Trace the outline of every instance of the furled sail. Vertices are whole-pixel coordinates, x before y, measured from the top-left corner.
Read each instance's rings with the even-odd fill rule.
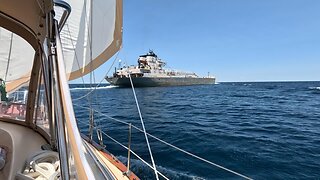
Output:
[[[71,14],[61,32],[62,43],[67,75],[69,80],[75,79],[85,75],[97,68],[109,59],[120,49],[122,42],[122,0],[111,0],[107,1],[103,0],[83,0],[85,1],[74,0],[68,1],[72,8]]]

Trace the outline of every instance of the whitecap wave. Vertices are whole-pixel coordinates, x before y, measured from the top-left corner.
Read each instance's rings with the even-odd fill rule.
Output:
[[[181,179],[200,180],[204,180],[205,178],[194,175],[187,172],[183,172],[179,171],[169,168],[156,165],[158,171],[163,173],[164,175],[170,179]],[[137,159],[131,159],[132,164],[131,165],[131,169],[133,172],[137,171],[142,174],[143,177],[147,179],[151,179],[153,176],[153,170],[141,161]],[[123,156],[119,155],[121,156],[116,156],[118,160],[125,164],[127,162],[127,158]]]
[[[309,89],[316,90],[320,90],[320,87],[309,87]]]
[[[98,88],[94,87],[84,87],[80,88],[82,87],[70,88],[71,91],[78,90],[89,90],[98,89],[96,90],[103,89],[109,89],[117,87],[118,86],[109,85],[108,86],[96,87]]]

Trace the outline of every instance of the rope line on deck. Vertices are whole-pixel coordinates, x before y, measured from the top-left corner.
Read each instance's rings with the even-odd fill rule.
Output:
[[[229,169],[218,164],[210,161],[206,159],[196,155],[188,151],[182,149],[176,146],[161,139],[156,137],[149,133],[147,133],[147,135],[177,150],[195,158],[199,160],[226,171],[241,177],[245,179],[251,180],[253,179],[249,177],[242,174]],[[103,116],[113,120],[120,123],[124,124],[129,125],[129,123],[112,117],[108,115],[103,113],[96,110],[93,110],[99,113]],[[131,125],[133,128],[141,132],[143,132],[143,130],[134,125]],[[76,106],[87,109],[87,107],[85,107],[74,104]]]

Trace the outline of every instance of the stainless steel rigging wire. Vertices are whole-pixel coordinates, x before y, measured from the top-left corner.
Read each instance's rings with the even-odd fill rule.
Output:
[[[159,141],[177,150],[195,158],[206,163],[224,170],[241,177],[245,179],[251,180],[253,179],[249,177],[237,172],[222,166],[216,163],[210,161],[206,159],[196,155],[188,151],[182,149],[178,147],[155,136],[149,133],[146,133],[146,134],[154,139]],[[120,120],[112,117],[104,113],[94,110],[99,113],[103,116],[110,119],[120,123],[122,124],[129,125],[129,123],[125,121]],[[143,130],[134,125],[131,125],[133,128],[141,132],[145,132]],[[88,109],[87,107],[79,106],[81,105],[73,104],[78,107]]]

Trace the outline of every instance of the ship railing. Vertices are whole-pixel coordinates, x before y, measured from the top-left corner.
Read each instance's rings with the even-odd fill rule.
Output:
[[[191,76],[198,76],[193,72],[185,71],[173,69],[163,69],[168,73],[174,73],[176,75],[189,76],[193,75]]]
[[[163,144],[183,153],[194,158],[199,160],[200,161],[207,163],[207,164],[218,168],[233,174],[242,178],[251,180],[253,179],[249,177],[218,164],[199,156],[192,153],[176,146],[151,134],[147,132],[147,136]],[[133,151],[130,147],[131,131],[129,134],[129,143],[128,147],[121,143],[109,134],[107,134],[102,128],[97,125],[95,123],[93,127],[98,131],[96,132],[101,131],[103,135],[131,153],[145,164],[150,168],[155,171],[161,176],[165,179],[170,179],[163,174],[163,173],[159,172],[159,170],[155,170],[153,166],[140,157],[137,153]],[[110,116],[97,110],[93,109],[94,112],[99,114],[100,117],[104,117],[108,119],[121,124],[129,127],[130,130],[132,128],[142,133],[144,132],[142,129],[130,123]],[[89,107],[85,107],[74,103],[73,105],[83,109],[90,110],[90,108]],[[90,126],[89,122],[86,122],[78,120],[77,122],[86,125]],[[130,156],[128,152],[128,162],[130,162]]]

